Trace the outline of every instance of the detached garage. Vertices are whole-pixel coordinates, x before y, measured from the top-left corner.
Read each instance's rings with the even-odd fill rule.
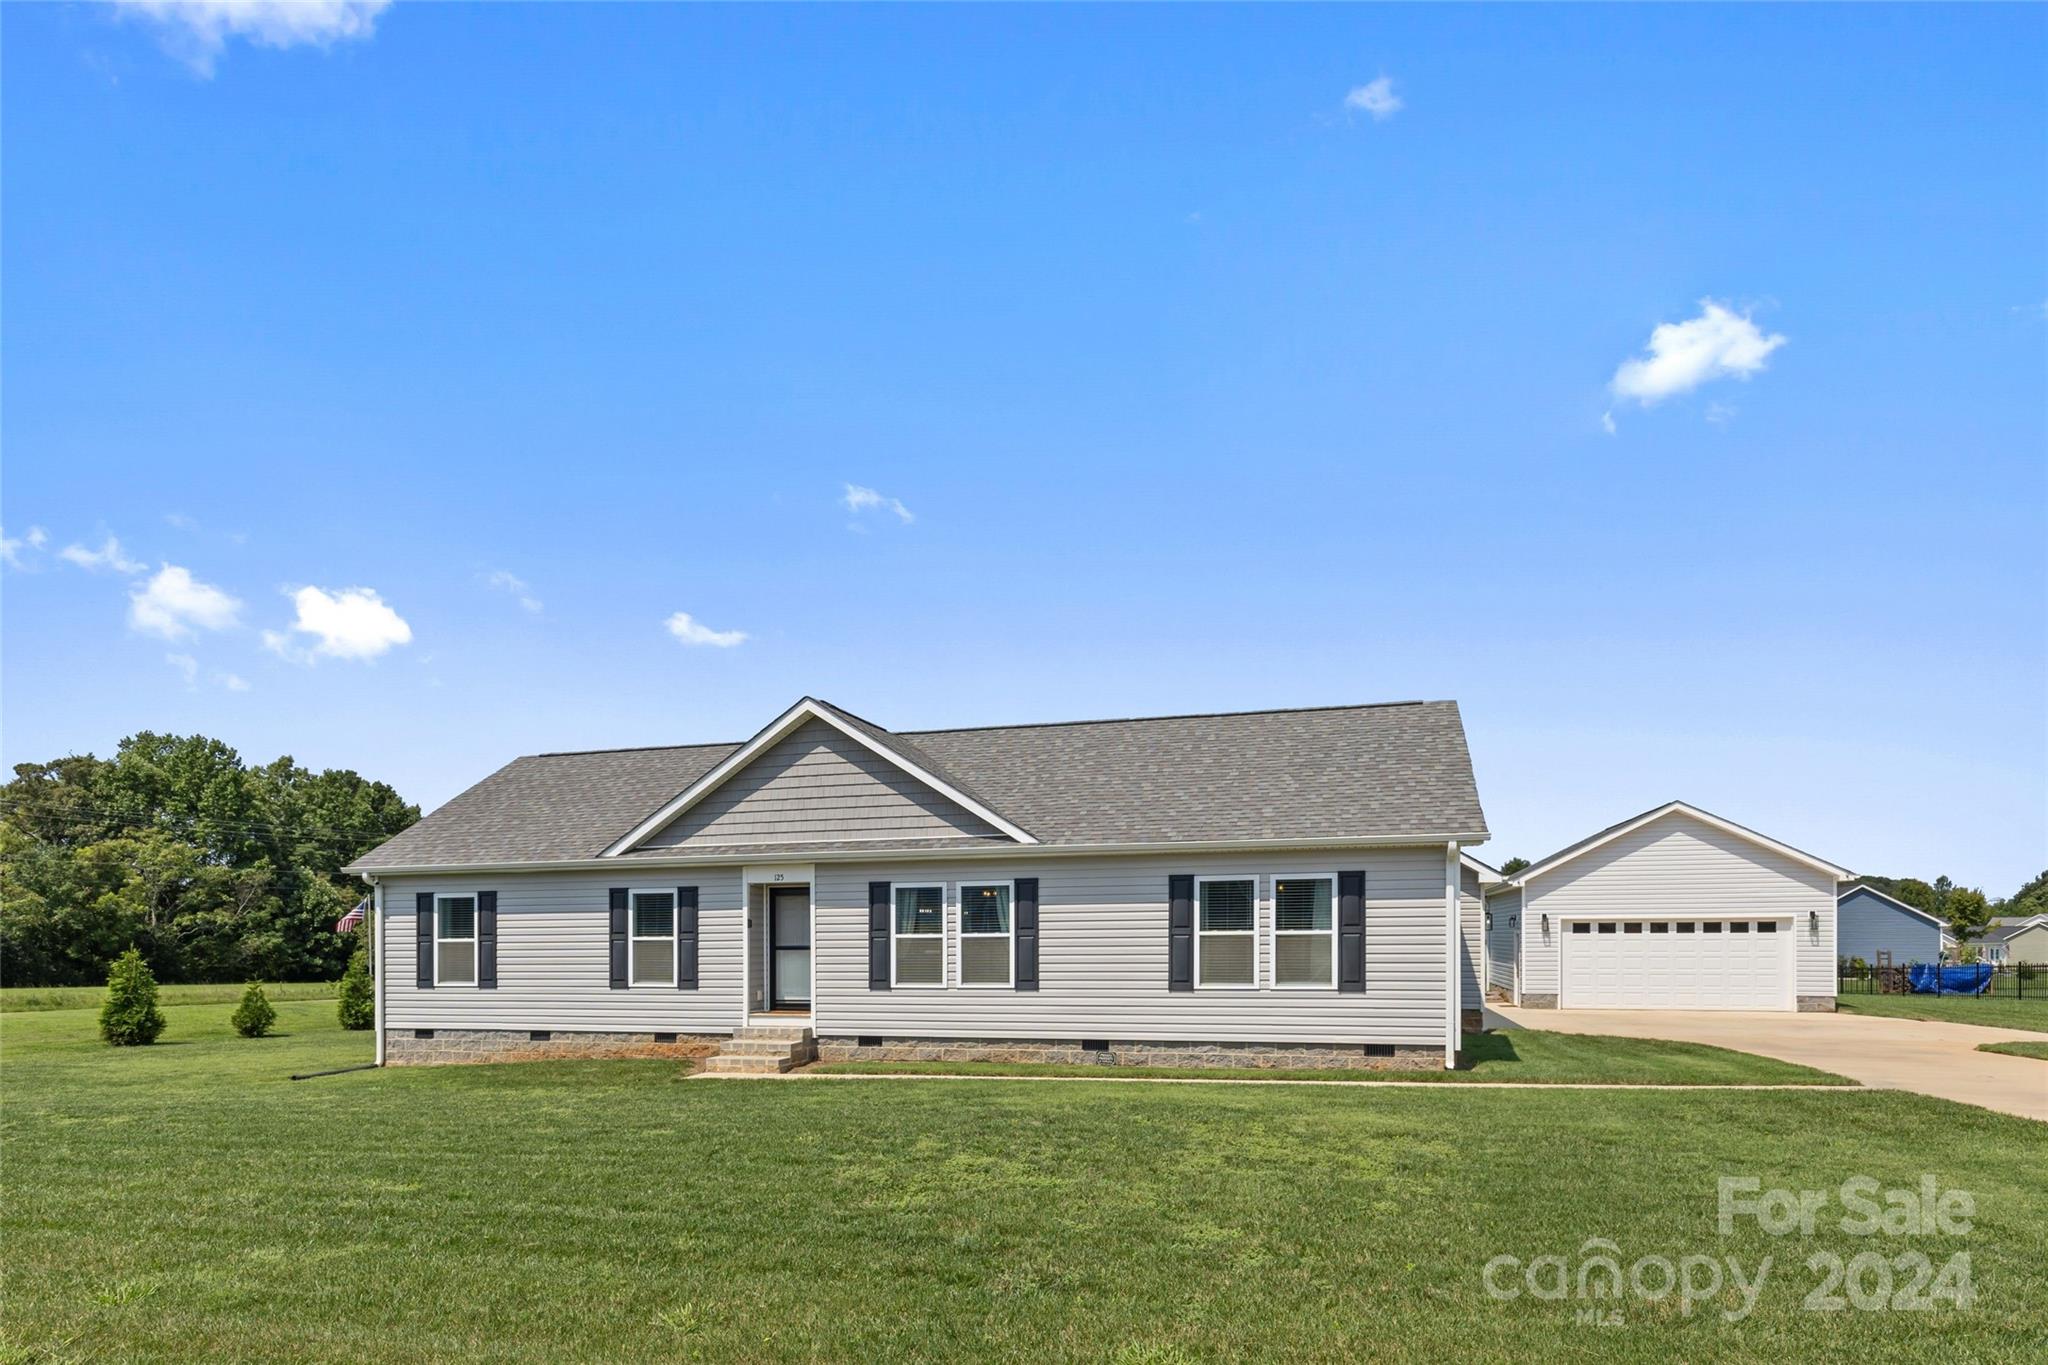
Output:
[[[1490,945],[1489,959],[1508,968],[1510,999],[1523,1006],[1598,1009],[1832,1010],[1836,991],[1836,888],[1849,871],[1682,802],[1672,802],[1609,828],[1529,866],[1488,891],[1486,904],[1497,933],[1505,928],[1511,941]]]

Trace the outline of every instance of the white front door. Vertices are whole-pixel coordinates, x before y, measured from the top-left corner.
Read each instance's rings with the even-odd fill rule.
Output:
[[[1567,921],[1562,929],[1562,1008],[1787,1010],[1793,1008],[1792,984],[1793,932],[1790,920],[1712,919]]]

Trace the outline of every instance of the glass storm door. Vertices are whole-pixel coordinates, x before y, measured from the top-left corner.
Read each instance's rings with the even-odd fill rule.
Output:
[[[811,1000],[811,956],[809,892],[806,888],[776,889],[770,892],[770,1008],[808,1008]]]

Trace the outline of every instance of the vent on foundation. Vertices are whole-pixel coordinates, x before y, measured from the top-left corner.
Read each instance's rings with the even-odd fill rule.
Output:
[[[1108,1040],[1091,1040],[1083,1039],[1080,1044],[1081,1050],[1085,1052],[1107,1052],[1109,1048]]]
[[[416,1039],[433,1039],[436,1033],[431,1029],[415,1029],[412,1036]]]
[[[878,1047],[883,1045],[883,1040],[880,1036],[870,1035],[859,1035],[856,1040],[857,1047]]]
[[[1371,1057],[1392,1058],[1395,1054],[1395,1046],[1388,1044],[1365,1044],[1364,1049],[1364,1056]]]
[[[529,1041],[549,1041],[551,1038],[551,1031],[547,1030],[533,1030],[529,1032]]]
[[[677,1041],[678,1037],[677,1033],[673,1032],[656,1032],[653,1036],[655,1043],[673,1043]]]

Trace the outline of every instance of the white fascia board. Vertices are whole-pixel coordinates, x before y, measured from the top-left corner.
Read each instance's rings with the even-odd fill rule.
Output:
[[[844,849],[803,850],[797,849],[709,856],[637,857],[626,859],[607,853],[596,858],[379,867],[363,875],[381,877],[615,870],[625,867],[676,868],[733,866],[770,861],[777,863],[845,863],[986,860],[1014,860],[1020,857],[1107,856],[1159,854],[1441,847],[1448,836],[1437,832],[1370,838],[1317,837],[1299,839],[1108,843],[1088,845],[1035,844],[855,851]]]
[[[1849,880],[1855,875],[1848,870],[1681,801],[1672,801],[1625,822],[1586,844],[1538,862],[1518,873],[1509,884],[1525,885],[1529,880],[1568,864],[1656,820],[1672,814],[1684,814],[1731,835],[1772,850],[1812,868],[1830,874],[1838,881]]]
[[[802,724],[814,719],[825,723],[920,782],[936,790],[1022,844],[1038,844],[1038,840],[1027,831],[901,755],[891,751],[808,697],[800,700],[740,748],[605,850],[601,856],[610,859],[628,851],[662,828],[753,761],[756,756]]]

